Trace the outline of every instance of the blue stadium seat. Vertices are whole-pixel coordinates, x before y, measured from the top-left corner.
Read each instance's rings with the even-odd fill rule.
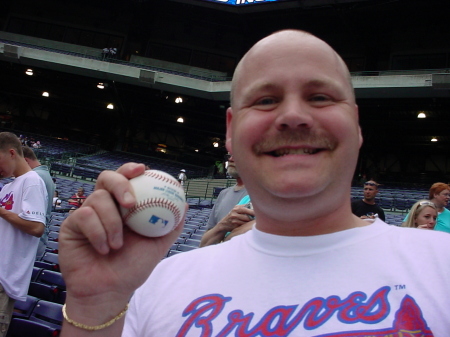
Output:
[[[27,319],[17,318],[13,318],[10,325],[8,330],[7,337],[58,337],[61,328],[54,328],[42,323],[31,321]]]
[[[62,305],[58,303],[55,303],[43,300],[40,300],[36,305],[30,316],[30,320],[46,325],[55,329],[61,329],[63,319],[62,312]]]
[[[29,295],[27,295],[27,297],[26,301],[15,301],[14,306],[13,318],[21,318],[28,319],[30,316],[40,298]]]

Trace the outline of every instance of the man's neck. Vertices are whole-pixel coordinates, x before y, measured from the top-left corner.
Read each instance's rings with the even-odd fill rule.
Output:
[[[234,191],[239,191],[243,189],[244,188],[245,188],[244,184],[241,178],[237,177],[239,178],[236,178],[236,185],[234,187]]]
[[[370,200],[368,200],[364,198],[363,201],[364,202],[370,205],[374,205],[375,204],[375,200],[374,199]]]
[[[368,222],[360,219],[352,214],[349,200],[342,201],[341,197],[336,200],[332,200],[327,203],[319,203],[317,199],[309,197],[298,199],[293,199],[289,201],[285,198],[281,199],[277,198],[273,198],[257,203],[253,203],[256,216],[256,227],[263,232],[285,236],[307,236],[327,234],[344,230],[368,225]]]
[[[24,174],[30,171],[31,171],[31,169],[27,162],[22,158],[23,159],[18,159],[18,163],[14,172],[14,177],[19,177]]]
[[[435,199],[431,199],[430,201],[434,203],[436,207],[436,209],[438,213],[442,213],[444,211],[444,207],[443,205],[439,205],[438,202],[437,204]]]

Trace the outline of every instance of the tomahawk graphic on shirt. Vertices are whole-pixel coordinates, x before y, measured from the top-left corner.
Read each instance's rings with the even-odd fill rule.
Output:
[[[12,210],[14,204],[14,200],[13,193],[11,192],[7,194],[0,200],[0,206],[7,210]]]
[[[300,309],[298,305],[284,306],[278,306],[271,309],[259,320],[255,319],[254,313],[245,313],[241,310],[233,310],[227,314],[227,324],[219,328],[212,325],[218,316],[223,314],[227,303],[232,303],[232,298],[223,296],[219,294],[212,294],[201,297],[191,302],[183,311],[183,315],[186,319],[176,336],[182,337],[194,332],[203,337],[223,337],[227,336],[250,337],[259,337],[292,336],[300,336],[331,337],[430,337],[434,334],[428,326],[416,301],[410,295],[404,295],[399,308],[392,308],[388,300],[388,294],[391,288],[386,286],[377,290],[370,298],[363,292],[354,292],[346,298],[342,299],[337,296],[331,296],[327,298],[314,298],[305,304]],[[349,326],[348,330],[325,334],[314,333],[315,329],[325,325],[332,319],[336,319]],[[391,310],[395,310],[395,318],[388,328],[378,329],[373,327],[386,320]],[[366,329],[353,331],[351,326],[356,323],[362,323],[367,325]]]

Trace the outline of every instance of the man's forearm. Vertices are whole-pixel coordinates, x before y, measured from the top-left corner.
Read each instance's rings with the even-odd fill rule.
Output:
[[[33,236],[41,237],[44,232],[45,226],[44,224],[36,221],[25,220],[19,217],[16,213],[0,208],[0,216],[6,221],[13,226],[26,233]]]

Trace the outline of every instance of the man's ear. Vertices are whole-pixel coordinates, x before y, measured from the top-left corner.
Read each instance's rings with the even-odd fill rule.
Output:
[[[226,141],[225,145],[229,153],[232,154],[232,122],[233,112],[231,107],[229,107],[226,112]]]

